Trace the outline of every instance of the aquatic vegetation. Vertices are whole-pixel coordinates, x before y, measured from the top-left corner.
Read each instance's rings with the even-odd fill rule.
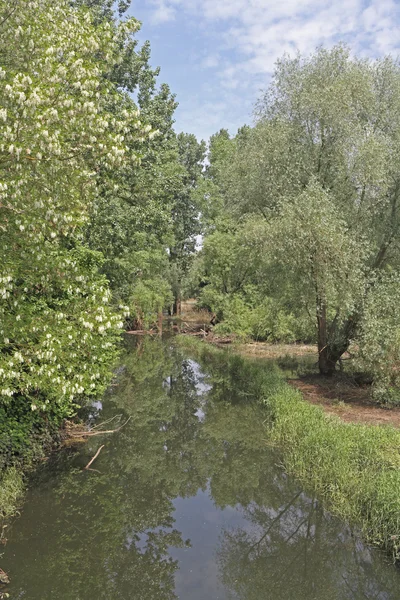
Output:
[[[311,490],[324,499],[332,512],[361,528],[366,540],[383,548],[392,554],[395,559],[400,559],[400,432],[392,427],[345,423],[338,418],[326,415],[321,407],[308,404],[297,391],[284,384],[278,392],[270,396],[267,389],[262,399],[270,412],[269,439],[281,447],[283,463],[287,471],[293,474]]]

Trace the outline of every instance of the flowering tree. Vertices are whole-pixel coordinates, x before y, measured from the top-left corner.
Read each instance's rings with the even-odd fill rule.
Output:
[[[82,231],[97,192],[96,180],[100,172],[112,171],[124,163],[139,164],[138,156],[132,151],[132,139],[143,140],[152,132],[139,121],[139,113],[131,99],[102,74],[122,60],[122,47],[129,35],[138,28],[134,18],[118,25],[105,20],[94,25],[92,13],[85,7],[71,7],[67,0],[1,1],[0,6],[0,108],[0,245],[2,256],[0,271],[0,395],[4,404],[22,401],[34,411],[48,411],[59,417],[65,416],[79,399],[89,394],[97,394],[107,381],[118,329],[122,326],[121,316],[110,307],[110,295],[105,278],[98,273],[102,258],[99,253],[87,249],[82,242]]]

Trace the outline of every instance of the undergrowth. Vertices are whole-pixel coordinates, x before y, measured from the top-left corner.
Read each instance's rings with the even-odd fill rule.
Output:
[[[23,397],[17,397],[14,402],[0,406],[0,521],[14,516],[18,511],[25,487],[24,478],[24,473],[30,470],[35,463],[44,456],[53,445],[58,433],[61,421],[51,414],[46,419],[37,411],[32,411],[29,404]]]
[[[285,470],[297,478],[307,489],[322,499],[329,510],[349,523],[360,528],[364,537],[369,543],[379,546],[392,555],[395,560],[400,560],[400,431],[390,426],[378,426],[346,423],[334,416],[327,415],[321,407],[309,404],[303,398],[300,392],[291,388],[276,365],[271,363],[256,363],[250,360],[210,346],[197,338],[178,336],[176,343],[192,352],[200,359],[214,358],[225,364],[225,369],[244,369],[249,383],[249,393],[265,405],[269,415],[267,422],[269,442],[279,447]]]
[[[17,512],[17,508],[24,491],[24,482],[21,469],[14,467],[9,467],[3,474],[2,478],[0,480],[0,519],[6,519],[14,516]]]

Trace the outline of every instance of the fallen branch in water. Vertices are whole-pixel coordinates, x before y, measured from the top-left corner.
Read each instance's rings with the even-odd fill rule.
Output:
[[[0,582],[4,584],[9,584],[10,582],[10,580],[6,572],[4,571],[0,568]]]
[[[109,423],[110,423],[116,419],[120,418],[123,416],[121,415],[115,415],[115,416],[92,427],[91,430],[92,431]]]
[[[130,416],[124,424],[119,427],[115,429],[110,430],[88,431],[80,431],[79,433],[75,434],[71,432],[70,435],[71,439],[75,437],[80,438],[84,436],[87,437],[97,436],[99,435],[115,433],[119,431],[130,421],[132,417]]]
[[[97,451],[96,453],[86,466],[84,469],[89,470],[89,469],[91,465],[94,461],[99,455],[101,451],[104,447],[104,445],[102,445]]]

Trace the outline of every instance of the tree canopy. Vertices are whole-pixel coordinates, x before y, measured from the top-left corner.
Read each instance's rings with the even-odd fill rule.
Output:
[[[368,366],[387,387],[395,384],[400,320],[396,301],[399,279],[399,237],[400,214],[399,206],[400,110],[400,64],[389,56],[374,62],[351,56],[346,47],[339,45],[330,50],[320,48],[311,56],[285,57],[278,62],[270,86],[256,104],[254,127],[241,129],[231,141],[225,135],[212,138],[208,176],[210,183],[204,194],[206,215],[214,210],[213,223],[199,260],[204,262],[206,285],[201,294],[207,305],[209,294],[222,293],[229,302],[238,291],[233,287],[222,290],[215,277],[221,263],[225,279],[233,267],[234,277],[240,277],[241,264],[246,265],[247,288],[240,291],[240,301],[250,308],[260,304],[259,294],[278,304],[299,323],[308,320],[308,338],[318,340],[320,371],[331,374],[337,362],[352,344],[357,346],[360,359],[368,357]],[[254,243],[261,235],[263,251],[246,254],[245,245],[237,240],[251,230]],[[237,255],[233,256],[235,243],[227,233],[227,219],[237,245]],[[209,251],[217,243],[218,250]]]
[[[168,248],[187,243],[182,237],[195,235],[189,226],[181,230],[174,226],[188,206],[198,216],[187,191],[193,183],[192,163],[182,160],[179,140],[173,128],[176,101],[167,84],[158,84],[159,68],[152,68],[149,42],[139,47],[135,36],[141,24],[132,17],[123,17],[130,2],[113,3],[107,0],[45,0],[0,2],[0,136],[0,246],[2,254],[0,273],[0,406],[3,423],[0,444],[9,457],[22,452],[29,443],[29,430],[59,423],[94,395],[100,394],[109,381],[121,330],[125,324],[150,326],[173,298]]]

